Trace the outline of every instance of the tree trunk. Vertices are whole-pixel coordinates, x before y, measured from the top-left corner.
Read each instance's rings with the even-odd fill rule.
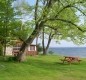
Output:
[[[4,40],[4,44],[3,53],[4,58],[6,54],[6,40]]]
[[[49,46],[51,42],[52,38],[49,38],[48,43],[45,49],[45,53],[46,55],[49,48]]]
[[[36,47],[38,44],[38,35],[36,38]]]
[[[50,38],[48,41],[47,46],[45,47],[43,47],[43,55],[46,55],[49,48],[49,46],[51,42],[52,39]]]
[[[3,56],[3,47],[1,43],[0,44],[0,56]]]
[[[16,57],[16,60],[20,62],[25,60],[23,58],[24,56],[26,47],[28,47],[38,35],[41,30],[43,26],[43,22],[44,24],[43,20],[38,26],[36,23],[36,26],[34,30],[30,36],[22,45],[19,52]]]
[[[35,23],[36,25],[35,25],[35,28],[34,30],[28,39],[22,45],[20,50],[19,53],[17,54],[16,59],[18,61],[20,62],[22,61],[22,58],[26,47],[30,45],[37,36],[43,27],[43,24],[46,22],[47,19],[46,18],[47,15],[43,14],[42,17],[41,16],[39,20],[37,20],[37,9],[38,9],[38,2],[39,2],[39,0],[36,0],[36,7],[35,7]],[[52,6],[52,0],[49,0],[45,7],[44,7],[43,13],[46,11],[48,13],[49,9]],[[47,7],[48,9],[46,9]],[[45,9],[46,9],[46,10]]]
[[[42,38],[42,43],[43,51],[43,55],[46,55],[45,51],[45,47],[44,36],[44,28],[43,26]]]
[[[52,34],[52,29],[49,35],[48,42],[45,48],[44,43],[44,29],[43,32],[43,43],[42,41],[43,47],[43,54],[46,55],[50,44],[52,39],[55,34]]]

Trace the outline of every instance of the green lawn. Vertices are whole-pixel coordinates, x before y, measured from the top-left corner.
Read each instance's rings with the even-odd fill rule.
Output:
[[[82,62],[80,64],[76,63],[70,65],[68,64],[61,64],[61,61],[59,59],[62,57],[55,56],[51,56],[47,55],[49,56],[34,56],[34,57],[32,56],[27,58],[27,61],[21,63],[13,62],[4,62],[0,61],[0,80],[86,80],[86,59],[82,59]]]

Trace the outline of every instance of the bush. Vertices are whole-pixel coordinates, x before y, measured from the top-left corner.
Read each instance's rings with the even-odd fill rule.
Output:
[[[39,44],[38,43],[37,48],[38,52],[42,52],[42,50],[43,50],[41,45]]]
[[[14,57],[10,56],[9,58],[8,56],[8,61],[16,61],[16,57]]]
[[[50,52],[48,53],[52,55],[54,52],[52,51],[48,51]]]

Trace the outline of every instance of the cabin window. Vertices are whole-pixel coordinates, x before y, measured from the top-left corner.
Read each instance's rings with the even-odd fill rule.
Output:
[[[36,51],[36,46],[31,46],[27,49],[30,51]]]
[[[30,50],[33,51],[35,50],[35,46],[30,46]]]

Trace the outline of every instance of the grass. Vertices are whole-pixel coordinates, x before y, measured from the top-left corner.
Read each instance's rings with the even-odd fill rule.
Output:
[[[0,60],[0,80],[86,80],[86,59],[82,59],[82,62],[80,64],[76,63],[70,65],[68,64],[61,64],[60,58],[63,58],[58,56],[55,56],[51,55],[53,56],[47,55],[49,56],[32,56],[28,57],[26,61],[21,63],[13,62],[2,62],[4,61]]]

